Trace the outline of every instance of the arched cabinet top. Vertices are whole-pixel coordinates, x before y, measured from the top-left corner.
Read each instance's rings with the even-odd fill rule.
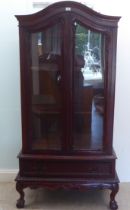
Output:
[[[20,28],[21,27],[30,28],[34,29],[36,25],[42,25],[42,22],[52,18],[52,19],[61,18],[59,17],[65,13],[68,13],[76,15],[78,15],[81,17],[86,19],[89,23],[96,24],[101,27],[117,27],[117,24],[120,18],[119,16],[112,16],[104,15],[95,11],[84,5],[80,3],[71,1],[62,1],[64,2],[59,2],[52,4],[44,9],[36,13],[28,15],[16,15],[17,20],[18,19]]]

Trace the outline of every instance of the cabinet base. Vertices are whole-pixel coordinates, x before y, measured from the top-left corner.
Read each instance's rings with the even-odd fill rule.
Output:
[[[17,208],[24,208],[25,201],[24,200],[24,194],[25,196],[23,189],[28,187],[32,189],[35,189],[40,187],[47,188],[51,190],[63,189],[65,190],[72,189],[82,191],[84,191],[92,189],[107,189],[111,190],[110,197],[110,208],[113,210],[119,209],[118,208],[118,206],[115,200],[115,197],[119,189],[119,180],[117,176],[113,179],[98,179],[100,180],[94,179],[71,179],[73,178],[69,179],[47,178],[22,177],[18,174],[15,180],[16,182],[16,189],[19,193],[20,194],[20,198],[18,199],[17,204],[16,203]]]

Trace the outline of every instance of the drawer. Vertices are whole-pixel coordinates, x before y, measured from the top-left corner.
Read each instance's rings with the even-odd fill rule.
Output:
[[[109,178],[113,176],[114,166],[114,165],[113,161],[85,161],[64,160],[53,160],[27,160],[23,159],[25,160],[20,160],[20,175],[23,176],[43,177],[78,177],[93,177],[91,178],[99,177],[104,178],[102,177],[107,177]]]

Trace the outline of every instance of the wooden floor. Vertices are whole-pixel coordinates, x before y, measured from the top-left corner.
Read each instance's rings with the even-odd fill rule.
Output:
[[[109,208],[108,203],[109,205],[109,190],[97,191],[82,192],[72,191],[51,191],[40,189],[34,190],[26,189],[25,191],[26,197],[25,195],[26,204],[25,209],[28,210],[32,210],[30,209],[37,210],[90,210],[108,210]],[[0,183],[0,210],[16,210],[15,204],[18,197],[19,196],[15,189],[15,183]],[[130,210],[130,183],[121,183],[120,186],[120,190],[116,198],[117,201],[119,206],[119,210]]]

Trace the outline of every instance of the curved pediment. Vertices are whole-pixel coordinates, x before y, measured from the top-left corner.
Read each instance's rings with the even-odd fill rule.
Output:
[[[66,13],[77,14],[85,18],[91,22],[97,24],[98,24],[101,26],[117,26],[118,20],[121,18],[118,16],[112,16],[104,15],[95,11],[84,5],[80,3],[72,1],[62,1],[64,2],[59,2],[52,4],[44,9],[34,14],[26,15],[16,15],[16,18],[19,20],[20,26],[27,27],[32,27],[38,24],[41,24],[43,20],[44,22],[50,18],[55,19],[56,17],[60,17],[60,15]]]

